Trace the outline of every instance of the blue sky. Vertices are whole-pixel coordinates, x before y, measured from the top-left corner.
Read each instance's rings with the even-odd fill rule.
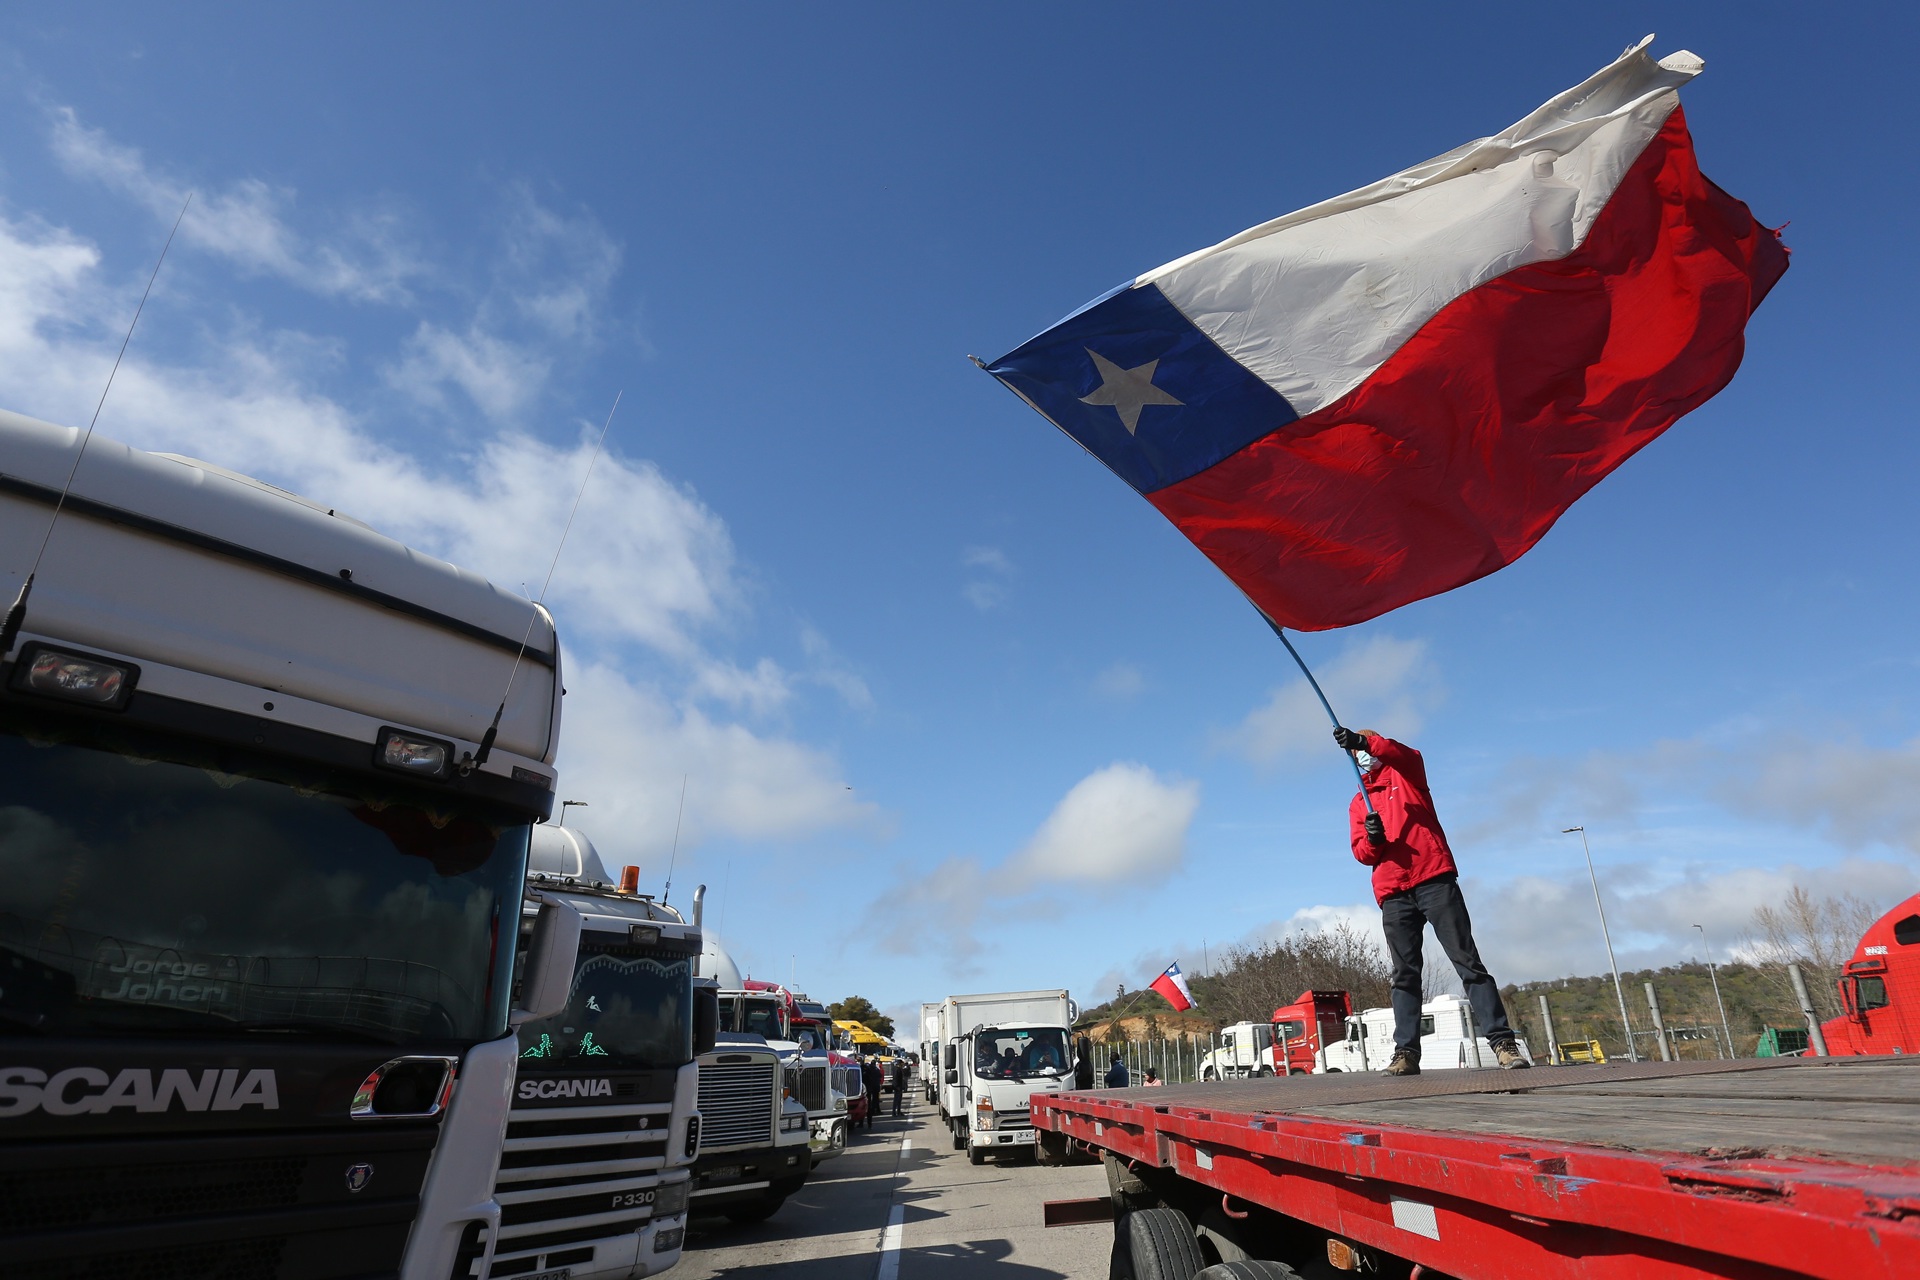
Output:
[[[731,949],[756,973],[897,1008],[962,989],[1065,984],[1086,1000],[1284,927],[1371,915],[1365,877],[1344,848],[1350,778],[1280,649],[1232,588],[1149,506],[973,367],[1141,270],[1506,125],[1649,30],[1708,61],[1685,103],[1705,172],[1786,232],[1795,265],[1756,317],[1735,384],[1600,486],[1519,565],[1452,594],[1301,644],[1345,715],[1423,748],[1497,975],[1508,981],[1602,967],[1572,823],[1590,826],[1624,963],[1661,963],[1698,953],[1696,921],[1724,948],[1791,882],[1892,902],[1920,885],[1920,686],[1912,564],[1914,413],[1903,376],[1914,348],[1912,16],[1896,6],[1814,11],[1782,5],[1424,8],[1098,6],[589,7],[539,14],[496,6],[155,12],[104,5],[0,20],[0,405],[63,423],[84,422],[167,226],[188,189],[197,195],[99,429],[144,447],[198,455],[311,495],[511,587],[536,590],[601,419],[625,395],[552,592],[570,662],[562,792],[609,858],[664,880],[682,779],[688,791],[674,897],[705,880]]]

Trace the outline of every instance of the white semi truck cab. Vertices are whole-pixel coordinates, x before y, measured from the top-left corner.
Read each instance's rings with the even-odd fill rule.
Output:
[[[0,1256],[10,1274],[443,1279],[489,1265],[487,1234],[501,1222],[493,1186],[519,1050],[508,1021],[530,829],[551,811],[561,695],[556,631],[542,608],[321,505],[203,462],[139,451],[103,438],[0,412],[0,603],[14,601],[51,526],[17,638],[0,657],[0,1220]],[[522,986],[527,1015],[552,1012],[564,997],[580,920],[560,903],[543,907]]]
[[[529,934],[542,904],[560,902],[578,912],[584,922],[567,1005],[555,1015],[519,1025],[519,1069],[495,1193],[503,1214],[490,1276],[566,1274],[570,1280],[625,1280],[662,1273],[680,1260],[691,1188],[690,1170],[700,1138],[696,1114],[698,1076],[694,997],[694,969],[703,944],[699,930],[673,909],[636,892],[637,871],[616,884],[584,832],[542,825],[533,830],[524,916]]]
[[[972,1164],[982,1164],[990,1154],[1033,1150],[1034,1134],[1029,1102],[1034,1094],[1070,1089],[1074,1075],[1069,1031],[1077,1012],[1065,989],[950,996],[944,1003],[944,1024],[950,1037],[943,1045],[941,1107],[952,1132],[955,1150],[965,1149]]]
[[[1495,1065],[1495,1057],[1486,1036],[1474,1033],[1471,1006],[1462,996],[1443,996],[1421,1005],[1421,1070],[1488,1067]],[[1346,1018],[1346,1038],[1325,1047],[1318,1056],[1317,1072],[1384,1071],[1393,1055],[1394,1016],[1391,1008],[1372,1008]],[[1517,1039],[1520,1051],[1532,1061],[1524,1039]]]

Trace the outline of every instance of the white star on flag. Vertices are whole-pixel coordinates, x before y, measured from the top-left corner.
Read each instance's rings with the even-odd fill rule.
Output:
[[[1184,403],[1152,383],[1153,375],[1158,363],[1156,359],[1131,369],[1124,369],[1090,349],[1086,349],[1102,379],[1102,386],[1080,400],[1089,405],[1114,407],[1123,425],[1131,434],[1135,434],[1143,407],[1147,405],[1180,406]]]

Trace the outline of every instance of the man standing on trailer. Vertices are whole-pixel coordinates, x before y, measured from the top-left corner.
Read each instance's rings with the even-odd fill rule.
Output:
[[[1433,805],[1421,755],[1412,748],[1368,730],[1334,729],[1336,744],[1353,754],[1361,773],[1366,796],[1357,792],[1350,805],[1351,844],[1355,858],[1369,868],[1392,964],[1392,1001],[1395,1049],[1386,1074],[1415,1075],[1420,1071],[1420,1034],[1424,931],[1428,923],[1457,971],[1473,1013],[1478,1033],[1485,1036],[1503,1070],[1530,1066],[1518,1048],[1497,985],[1479,957],[1451,851]]]

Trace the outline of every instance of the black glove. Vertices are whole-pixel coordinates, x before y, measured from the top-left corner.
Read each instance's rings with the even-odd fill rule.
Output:
[[[1333,731],[1333,737],[1339,747],[1349,751],[1366,750],[1368,740],[1365,735],[1344,727],[1336,727]]]
[[[1378,813],[1369,813],[1363,822],[1368,842],[1375,847],[1383,846],[1387,843],[1383,821]]]

